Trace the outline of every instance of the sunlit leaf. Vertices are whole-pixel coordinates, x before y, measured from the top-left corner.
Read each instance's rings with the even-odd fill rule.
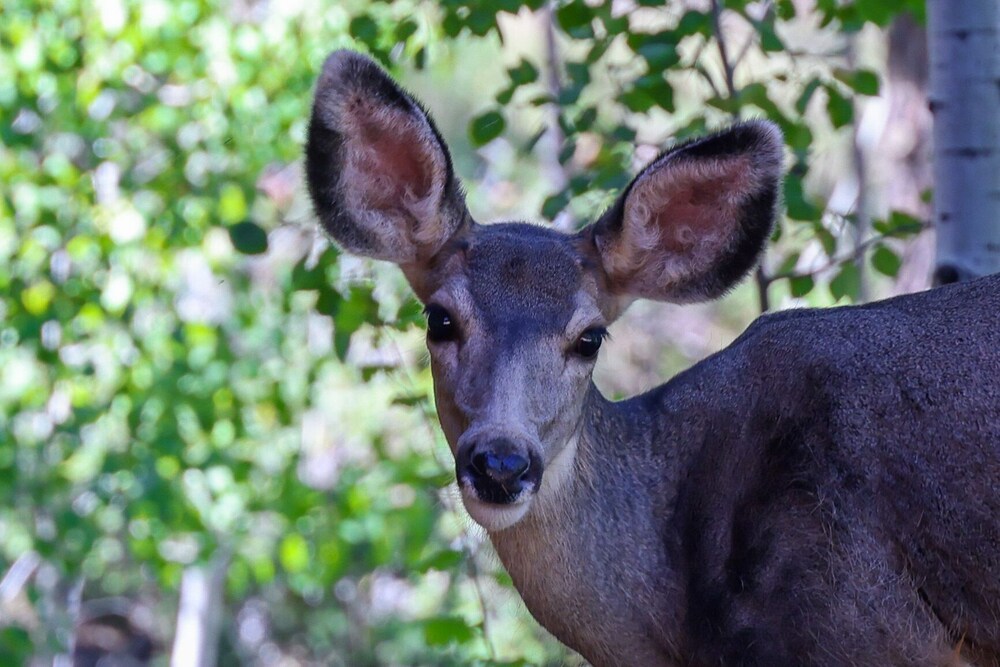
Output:
[[[309,552],[308,545],[304,537],[296,533],[290,533],[282,539],[279,549],[279,560],[283,568],[290,573],[296,573],[304,571],[309,565]]]

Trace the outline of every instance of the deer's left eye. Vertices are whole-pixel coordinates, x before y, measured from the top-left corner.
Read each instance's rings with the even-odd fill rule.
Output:
[[[606,329],[600,328],[592,328],[583,332],[574,343],[573,352],[579,356],[586,359],[592,359],[596,356],[607,333]]]
[[[425,312],[427,319],[427,336],[430,341],[437,343],[446,342],[454,340],[458,337],[458,329],[451,314],[444,308],[435,304],[430,304],[425,308]]]

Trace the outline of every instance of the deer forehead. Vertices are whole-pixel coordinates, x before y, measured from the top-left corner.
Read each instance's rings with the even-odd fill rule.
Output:
[[[573,242],[573,237],[541,227],[517,223],[506,223],[480,227],[469,237],[465,255],[466,286],[477,317],[481,317],[486,328],[494,331],[513,327],[523,332],[552,333],[562,334],[580,309],[581,291],[585,290],[586,263]]]

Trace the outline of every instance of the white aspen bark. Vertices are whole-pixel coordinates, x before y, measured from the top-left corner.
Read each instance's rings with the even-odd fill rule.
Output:
[[[936,284],[960,281],[1000,271],[1000,2],[996,0],[928,0],[928,22],[931,68],[931,107],[934,117],[934,219],[937,235]]]
[[[170,663],[171,667],[216,667],[224,601],[224,586],[229,558],[218,556],[208,565],[187,567],[182,576],[177,622]]]

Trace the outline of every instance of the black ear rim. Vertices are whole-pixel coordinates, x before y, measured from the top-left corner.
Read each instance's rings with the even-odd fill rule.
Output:
[[[707,136],[695,138],[668,148],[641,170],[610,207],[595,223],[585,230],[595,247],[599,237],[618,234],[622,229],[626,200],[633,187],[645,175],[669,161],[682,163],[735,155],[749,155],[763,175],[761,188],[750,195],[743,208],[743,214],[737,226],[737,237],[716,263],[717,271],[689,284],[678,285],[672,292],[671,301],[687,303],[718,298],[734,288],[756,265],[774,229],[781,200],[780,188],[783,166],[783,136],[777,125],[770,121],[755,119],[737,123],[730,127]]]
[[[362,254],[369,254],[366,249],[376,246],[376,241],[340,204],[340,174],[342,170],[344,137],[326,121],[322,103],[325,97],[338,91],[362,89],[382,104],[421,117],[427,124],[444,158],[446,172],[443,205],[448,206],[450,202],[464,202],[464,192],[455,174],[450,152],[430,113],[414,96],[397,84],[381,66],[368,56],[349,50],[337,50],[327,55],[317,82],[305,148],[305,172],[308,191],[318,219],[325,231],[346,249]]]

